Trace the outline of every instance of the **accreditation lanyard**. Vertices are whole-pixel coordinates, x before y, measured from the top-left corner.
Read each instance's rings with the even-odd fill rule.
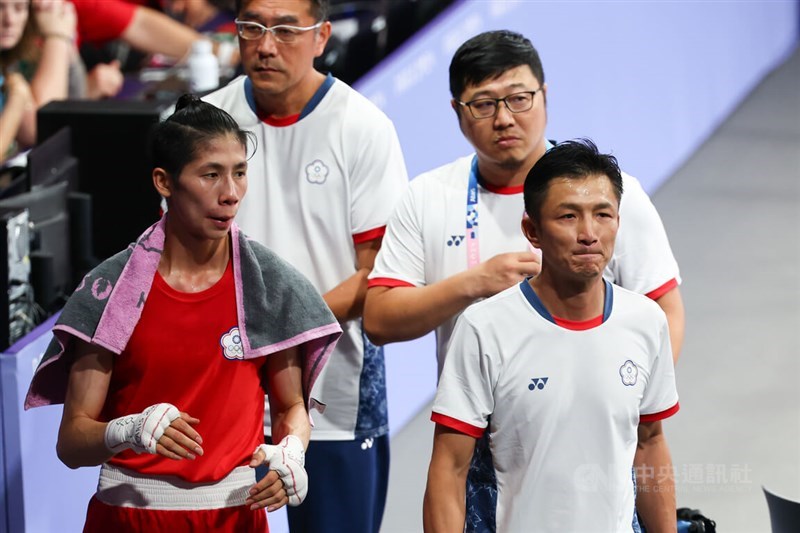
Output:
[[[467,267],[471,268],[479,264],[480,258],[478,227],[478,159],[476,154],[472,161],[468,184],[466,206],[466,233],[467,255]]]
[[[477,154],[473,156],[468,184],[466,206],[466,230],[467,252],[467,267],[471,268],[479,264],[480,260],[479,242],[478,235],[478,177],[479,173],[478,164],[478,159]],[[549,151],[555,144],[548,140],[546,142],[546,150]]]

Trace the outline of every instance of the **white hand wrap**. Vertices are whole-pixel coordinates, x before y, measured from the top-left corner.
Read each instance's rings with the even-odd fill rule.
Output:
[[[111,451],[116,453],[129,448],[134,450],[137,454],[145,452],[152,454],[156,454],[156,445],[158,441],[172,422],[180,416],[179,410],[174,406],[168,403],[161,403],[150,406],[141,413],[121,417],[108,422],[105,433],[105,445]]]
[[[255,451],[262,450],[266,456],[265,463],[268,464],[270,470],[276,471],[282,480],[289,499],[288,506],[295,506],[300,505],[307,495],[308,487],[308,476],[304,466],[304,458],[305,454],[302,442],[299,438],[293,435],[287,435],[276,445],[261,444]]]

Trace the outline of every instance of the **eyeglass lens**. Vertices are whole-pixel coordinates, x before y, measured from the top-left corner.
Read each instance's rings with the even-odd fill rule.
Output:
[[[316,26],[305,28],[294,27],[285,25],[279,25],[271,27],[266,27],[258,23],[252,22],[246,22],[237,22],[237,26],[240,37],[246,40],[256,40],[262,38],[266,32],[270,32],[277,41],[286,44],[292,43],[303,33],[315,28]]]
[[[497,112],[500,102],[504,102],[507,107],[511,112],[516,113],[523,112],[531,109],[535,92],[522,92],[509,95],[501,99],[494,99],[490,98],[473,100],[467,104],[475,118],[486,118],[494,116]]]

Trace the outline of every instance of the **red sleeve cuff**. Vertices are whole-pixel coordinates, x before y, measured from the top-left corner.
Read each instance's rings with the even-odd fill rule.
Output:
[[[661,286],[645,294],[647,297],[655,301],[665,294],[678,286],[678,281],[674,278],[665,283]]]
[[[353,235],[353,240],[354,244],[359,244],[370,241],[380,238],[384,235],[386,230],[386,226],[382,226],[374,229],[359,233]]]
[[[375,287],[416,287],[413,284],[405,281],[391,278],[380,277],[376,277],[368,280],[368,288]]]
[[[486,428],[480,428],[456,419],[439,413],[433,412],[431,416],[431,420],[436,423],[478,439],[484,434]]]
[[[679,402],[675,402],[677,403],[672,407],[663,411],[657,413],[640,415],[640,423],[645,422],[653,422],[665,419],[673,415],[678,412],[679,408]]]

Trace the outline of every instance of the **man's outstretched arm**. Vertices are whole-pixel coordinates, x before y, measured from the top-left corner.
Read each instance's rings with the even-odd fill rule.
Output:
[[[493,257],[471,269],[464,271],[432,284],[420,287],[398,286],[372,286],[367,292],[364,314],[364,326],[368,336],[376,345],[413,339],[423,336],[462,311],[477,300],[491,296],[521,281],[526,277],[536,275],[540,270],[540,257],[533,252],[510,252]]]

